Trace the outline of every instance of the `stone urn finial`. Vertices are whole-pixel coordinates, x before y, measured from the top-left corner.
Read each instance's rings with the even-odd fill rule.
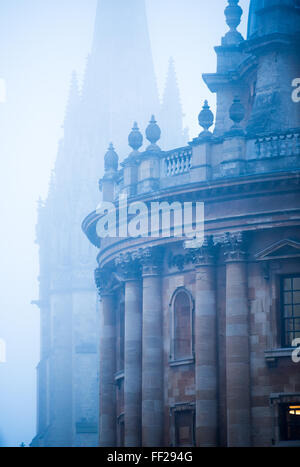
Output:
[[[199,136],[207,135],[211,135],[211,133],[208,129],[213,125],[214,121],[214,116],[211,110],[207,100],[205,100],[202,110],[199,115],[198,118],[199,124],[204,130]]]
[[[239,0],[228,0],[228,4],[225,11],[226,22],[230,29],[225,36],[224,41],[224,45],[231,45],[238,44],[243,41],[243,37],[237,30],[237,28],[240,24],[243,11],[239,4]]]
[[[119,159],[117,154],[112,143],[110,143],[107,153],[106,152],[104,160],[105,164],[105,172],[116,172],[118,169]]]
[[[230,118],[233,122],[234,123],[232,127],[232,129],[241,129],[241,128],[240,124],[245,117],[245,109],[239,97],[237,95],[234,99],[229,111]]]
[[[143,143],[143,137],[139,129],[137,122],[134,122],[134,124],[131,132],[128,137],[128,142],[130,147],[132,148],[134,152],[137,152],[141,147]]]
[[[147,139],[150,143],[150,145],[147,149],[148,151],[150,150],[155,151],[160,150],[159,146],[156,144],[159,140],[161,136],[161,130],[159,126],[158,126],[154,115],[152,115],[152,117],[146,130],[146,135]]]

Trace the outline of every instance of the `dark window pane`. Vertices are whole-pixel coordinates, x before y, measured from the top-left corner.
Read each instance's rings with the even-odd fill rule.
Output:
[[[292,404],[284,404],[280,406],[280,432],[282,441],[296,441],[300,440],[300,405]]]
[[[286,331],[289,332],[293,331],[294,330],[294,326],[293,319],[290,319],[286,320]]]
[[[175,422],[176,442],[176,446],[193,446],[194,432],[193,434],[194,428],[194,415],[193,411],[184,411],[175,413]]]
[[[287,335],[287,337],[286,342],[288,347],[293,347],[293,341],[295,338],[295,336],[293,332],[289,332]]]
[[[298,292],[294,292],[293,295],[293,303],[296,304],[300,304],[300,291],[296,291]]]
[[[282,344],[287,347],[291,347],[297,332],[299,332],[300,314],[300,277],[285,277],[282,282],[283,290],[283,296],[281,297],[281,301],[282,305],[281,312],[282,323],[283,327],[282,332],[283,339],[282,340]]]
[[[293,316],[293,309],[292,305],[286,305],[285,307],[284,305],[285,317],[288,318],[289,318]]]
[[[294,316],[296,317],[300,317],[300,304],[298,305],[294,305]]]
[[[288,292],[289,293],[285,293],[284,296],[284,303],[287,304],[292,304],[292,293]]]
[[[190,301],[188,295],[184,292],[180,292],[175,299],[174,310],[175,330],[174,334],[175,344],[175,358],[183,358],[191,356],[192,350],[192,340],[191,317],[191,312]]]
[[[300,330],[300,319],[298,318],[299,319],[294,319],[294,329],[296,330]]]
[[[284,290],[287,291],[292,289],[292,282],[291,278],[286,278],[288,279],[284,279]]]
[[[293,279],[293,289],[296,290],[300,290],[300,277],[297,277]]]

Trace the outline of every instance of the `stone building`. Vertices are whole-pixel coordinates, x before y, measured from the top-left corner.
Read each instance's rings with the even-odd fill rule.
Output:
[[[299,2],[294,0],[251,0],[248,36],[245,40],[237,30],[242,13],[238,0],[229,0],[225,13],[229,29],[217,50],[217,73],[203,75],[209,90],[217,94],[217,107],[214,132],[209,132],[215,120],[206,101],[198,120],[204,130],[188,146],[165,152],[159,147],[160,129],[153,118],[145,132],[150,145],[141,152],[143,138],[136,124],[128,139],[132,152],[119,168],[117,155],[111,145],[105,157],[105,174],[100,183],[104,202],[115,202],[121,228],[121,209],[125,194],[137,213],[154,202],[205,202],[205,237],[203,245],[186,243],[186,238],[160,235],[122,236],[100,238],[98,227],[103,215],[98,209],[84,219],[83,229],[90,241],[99,249],[95,279],[101,299],[100,350],[100,446],[263,446],[300,444],[300,373],[295,340],[300,338],[300,183],[299,106],[292,98],[292,81],[299,76]]]
[[[99,174],[103,173],[103,155],[110,135],[118,133],[115,143],[120,151],[127,147],[127,135],[134,118],[145,124],[151,111],[160,112],[160,105],[156,83],[144,0],[98,0],[92,50],[88,59],[82,87],[78,84],[77,73],[73,74],[64,124],[64,136],[60,143],[55,167],[46,201],[39,204],[39,216],[37,230],[37,242],[39,246],[40,264],[39,284],[40,295],[35,304],[40,308],[41,326],[41,356],[37,371],[38,388],[37,417],[37,434],[31,446],[53,447],[97,446],[98,442],[99,358],[99,318],[97,294],[91,272],[95,266],[95,249],[87,241],[80,228],[83,216],[96,205],[98,197],[97,185]],[[182,115],[177,111],[179,106],[177,93],[172,100],[177,113],[173,118],[173,127],[182,129]],[[178,134],[170,126],[165,130],[174,135],[174,145],[178,140]],[[136,73],[141,68],[143,73]]]

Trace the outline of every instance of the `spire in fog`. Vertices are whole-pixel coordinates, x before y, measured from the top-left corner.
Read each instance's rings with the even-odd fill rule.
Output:
[[[104,152],[110,140],[114,140],[117,148],[122,158],[127,150],[127,136],[132,121],[138,120],[144,129],[151,115],[159,110],[159,101],[147,21],[145,2],[141,0],[98,0],[94,34],[91,57],[87,69],[84,86],[84,104],[94,108],[86,117],[90,127],[94,127],[99,136],[98,141],[99,151]]]
[[[170,58],[166,84],[164,92],[161,113],[162,137],[162,143],[163,149],[169,149],[172,147],[180,147],[188,142],[184,140],[183,131],[183,120],[182,122],[183,115],[181,103],[179,87],[178,86],[174,62],[173,58]]]

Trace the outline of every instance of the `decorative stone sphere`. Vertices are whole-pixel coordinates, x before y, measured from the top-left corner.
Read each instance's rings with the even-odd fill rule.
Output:
[[[230,113],[230,118],[234,123],[234,124],[238,126],[245,116],[245,111],[244,107],[239,98],[240,97],[235,97],[232,105],[230,108],[229,115]]]
[[[138,127],[137,122],[134,122],[134,127],[133,125],[132,131],[129,135],[128,140],[129,145],[134,151],[138,151],[141,146],[142,146],[143,142],[143,137]]]
[[[198,117],[199,124],[202,128],[203,126],[204,131],[207,132],[214,122],[214,116],[211,110],[207,100],[205,100],[203,108]]]
[[[117,171],[118,169],[119,159],[117,154],[114,149],[114,147],[112,143],[110,143],[107,153],[105,155],[105,160],[104,158],[105,166],[105,170],[106,172],[113,171]]]
[[[161,130],[156,121],[154,115],[153,115],[149,124],[146,130],[146,136],[148,141],[153,145],[157,143],[161,136]]]

